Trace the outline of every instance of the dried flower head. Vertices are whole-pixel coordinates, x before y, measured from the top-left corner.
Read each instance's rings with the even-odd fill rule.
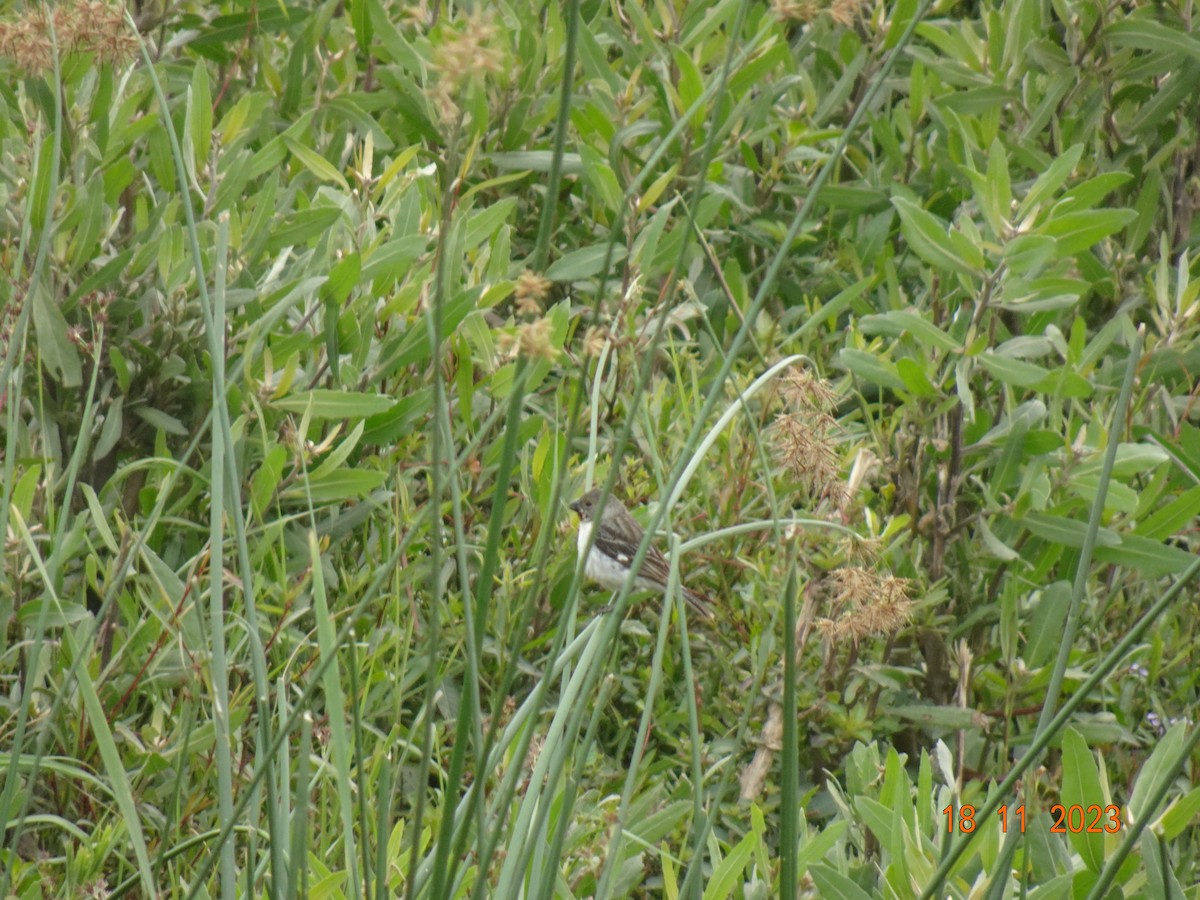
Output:
[[[53,48],[55,40],[61,53],[93,53],[101,62],[122,62],[136,50],[137,40],[127,27],[123,8],[94,0],[78,0],[55,7],[48,17],[43,6],[33,6],[20,18],[14,21],[0,23],[0,56],[10,57],[26,70],[35,71],[50,68],[53,64]]]
[[[909,597],[910,580],[891,576],[881,576],[869,570],[856,567],[844,567],[829,574],[832,594],[829,604],[831,617],[818,620],[817,625],[830,640],[848,639],[856,640],[873,635],[894,633],[910,621],[913,602]]]
[[[21,67],[32,72],[51,68],[53,61],[53,46],[47,21],[42,7],[38,6],[28,10],[24,17],[13,22],[0,23],[0,55],[11,58]]]
[[[429,8],[427,0],[410,0],[402,9],[400,13],[401,20],[407,24],[422,27],[428,26],[434,18]]]
[[[826,432],[814,426],[811,418],[802,414],[784,413],[778,416],[773,426],[774,441],[778,459],[786,466],[801,483],[811,496],[828,498],[839,508],[843,505],[845,494],[844,488],[838,479],[838,456]]]
[[[485,13],[466,16],[457,29],[447,28],[440,43],[434,48],[433,67],[436,72],[436,82],[431,92],[434,107],[445,122],[458,117],[459,109],[456,98],[466,85],[503,71],[504,53],[497,45],[497,30],[491,17]]]
[[[786,400],[793,409],[806,410],[828,414],[834,409],[837,403],[837,394],[822,380],[815,377],[809,370],[793,366],[783,377],[783,393]]]
[[[518,325],[515,334],[502,334],[498,341],[499,349],[506,355],[518,355],[528,358],[555,361],[560,351],[553,345],[550,320],[545,317]]]
[[[777,18],[785,22],[809,23],[814,20],[823,12],[828,12],[835,22],[846,27],[852,26],[857,19],[863,5],[862,0],[772,0],[772,9]]]
[[[552,285],[550,281],[542,276],[527,269],[518,277],[515,288],[516,309],[521,315],[540,315],[542,311],[542,304],[549,294]]]
[[[582,344],[583,353],[589,357],[598,357],[610,338],[607,328],[600,325],[589,325],[585,332]]]
[[[816,18],[821,10],[820,5],[814,0],[772,0],[772,10],[777,17],[786,22],[809,22]]]
[[[839,478],[839,455],[835,448],[832,433],[838,424],[831,414],[836,402],[836,394],[823,382],[804,369],[793,368],[784,376],[782,392],[789,410],[779,414],[773,426],[777,457],[797,478],[811,496],[828,499],[840,510],[848,500],[846,488]]]
[[[857,536],[844,539],[838,543],[840,556],[855,565],[859,565],[876,562],[879,558],[882,551],[881,543],[878,539]]]
[[[833,0],[828,9],[830,15],[836,23],[845,27],[852,27],[859,18],[865,4],[860,0]]]

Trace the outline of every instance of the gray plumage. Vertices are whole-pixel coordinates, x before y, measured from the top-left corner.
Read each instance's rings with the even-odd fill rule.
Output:
[[[585,566],[585,574],[606,589],[619,590],[623,584],[645,532],[619,500],[609,494],[600,513],[600,520]],[[636,588],[666,593],[669,575],[669,563],[662,553],[651,543],[641,564],[635,583]],[[569,505],[581,518],[577,542],[579,552],[583,552],[596,525],[595,516],[602,494],[601,489],[593,489]],[[705,618],[712,618],[714,614],[711,603],[701,595],[681,585],[682,594],[689,605]]]

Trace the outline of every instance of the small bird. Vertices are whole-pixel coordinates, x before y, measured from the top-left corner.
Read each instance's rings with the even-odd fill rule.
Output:
[[[630,572],[630,565],[643,538],[644,531],[619,500],[609,494],[600,515],[599,526],[585,562],[585,574],[606,589],[619,590]],[[665,593],[668,585],[669,563],[659,550],[650,544],[635,581],[636,588]],[[580,516],[577,546],[580,553],[585,551],[595,523],[594,517],[602,495],[601,489],[592,489],[568,506]],[[701,595],[681,585],[684,598],[693,609],[706,618],[713,618],[714,612],[711,603]]]

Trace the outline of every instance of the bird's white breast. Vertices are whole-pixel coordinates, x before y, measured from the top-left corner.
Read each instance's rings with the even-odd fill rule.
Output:
[[[586,576],[607,589],[616,590],[622,586],[628,571],[627,566],[623,566],[593,545],[586,558],[584,570]],[[577,550],[581,555],[586,548],[594,522],[582,522],[579,527],[577,538]]]

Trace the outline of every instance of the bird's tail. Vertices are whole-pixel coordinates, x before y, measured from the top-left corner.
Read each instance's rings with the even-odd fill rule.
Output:
[[[684,587],[683,592],[684,598],[687,602],[698,614],[707,619],[711,619],[715,618],[715,608],[712,602],[701,594]]]

